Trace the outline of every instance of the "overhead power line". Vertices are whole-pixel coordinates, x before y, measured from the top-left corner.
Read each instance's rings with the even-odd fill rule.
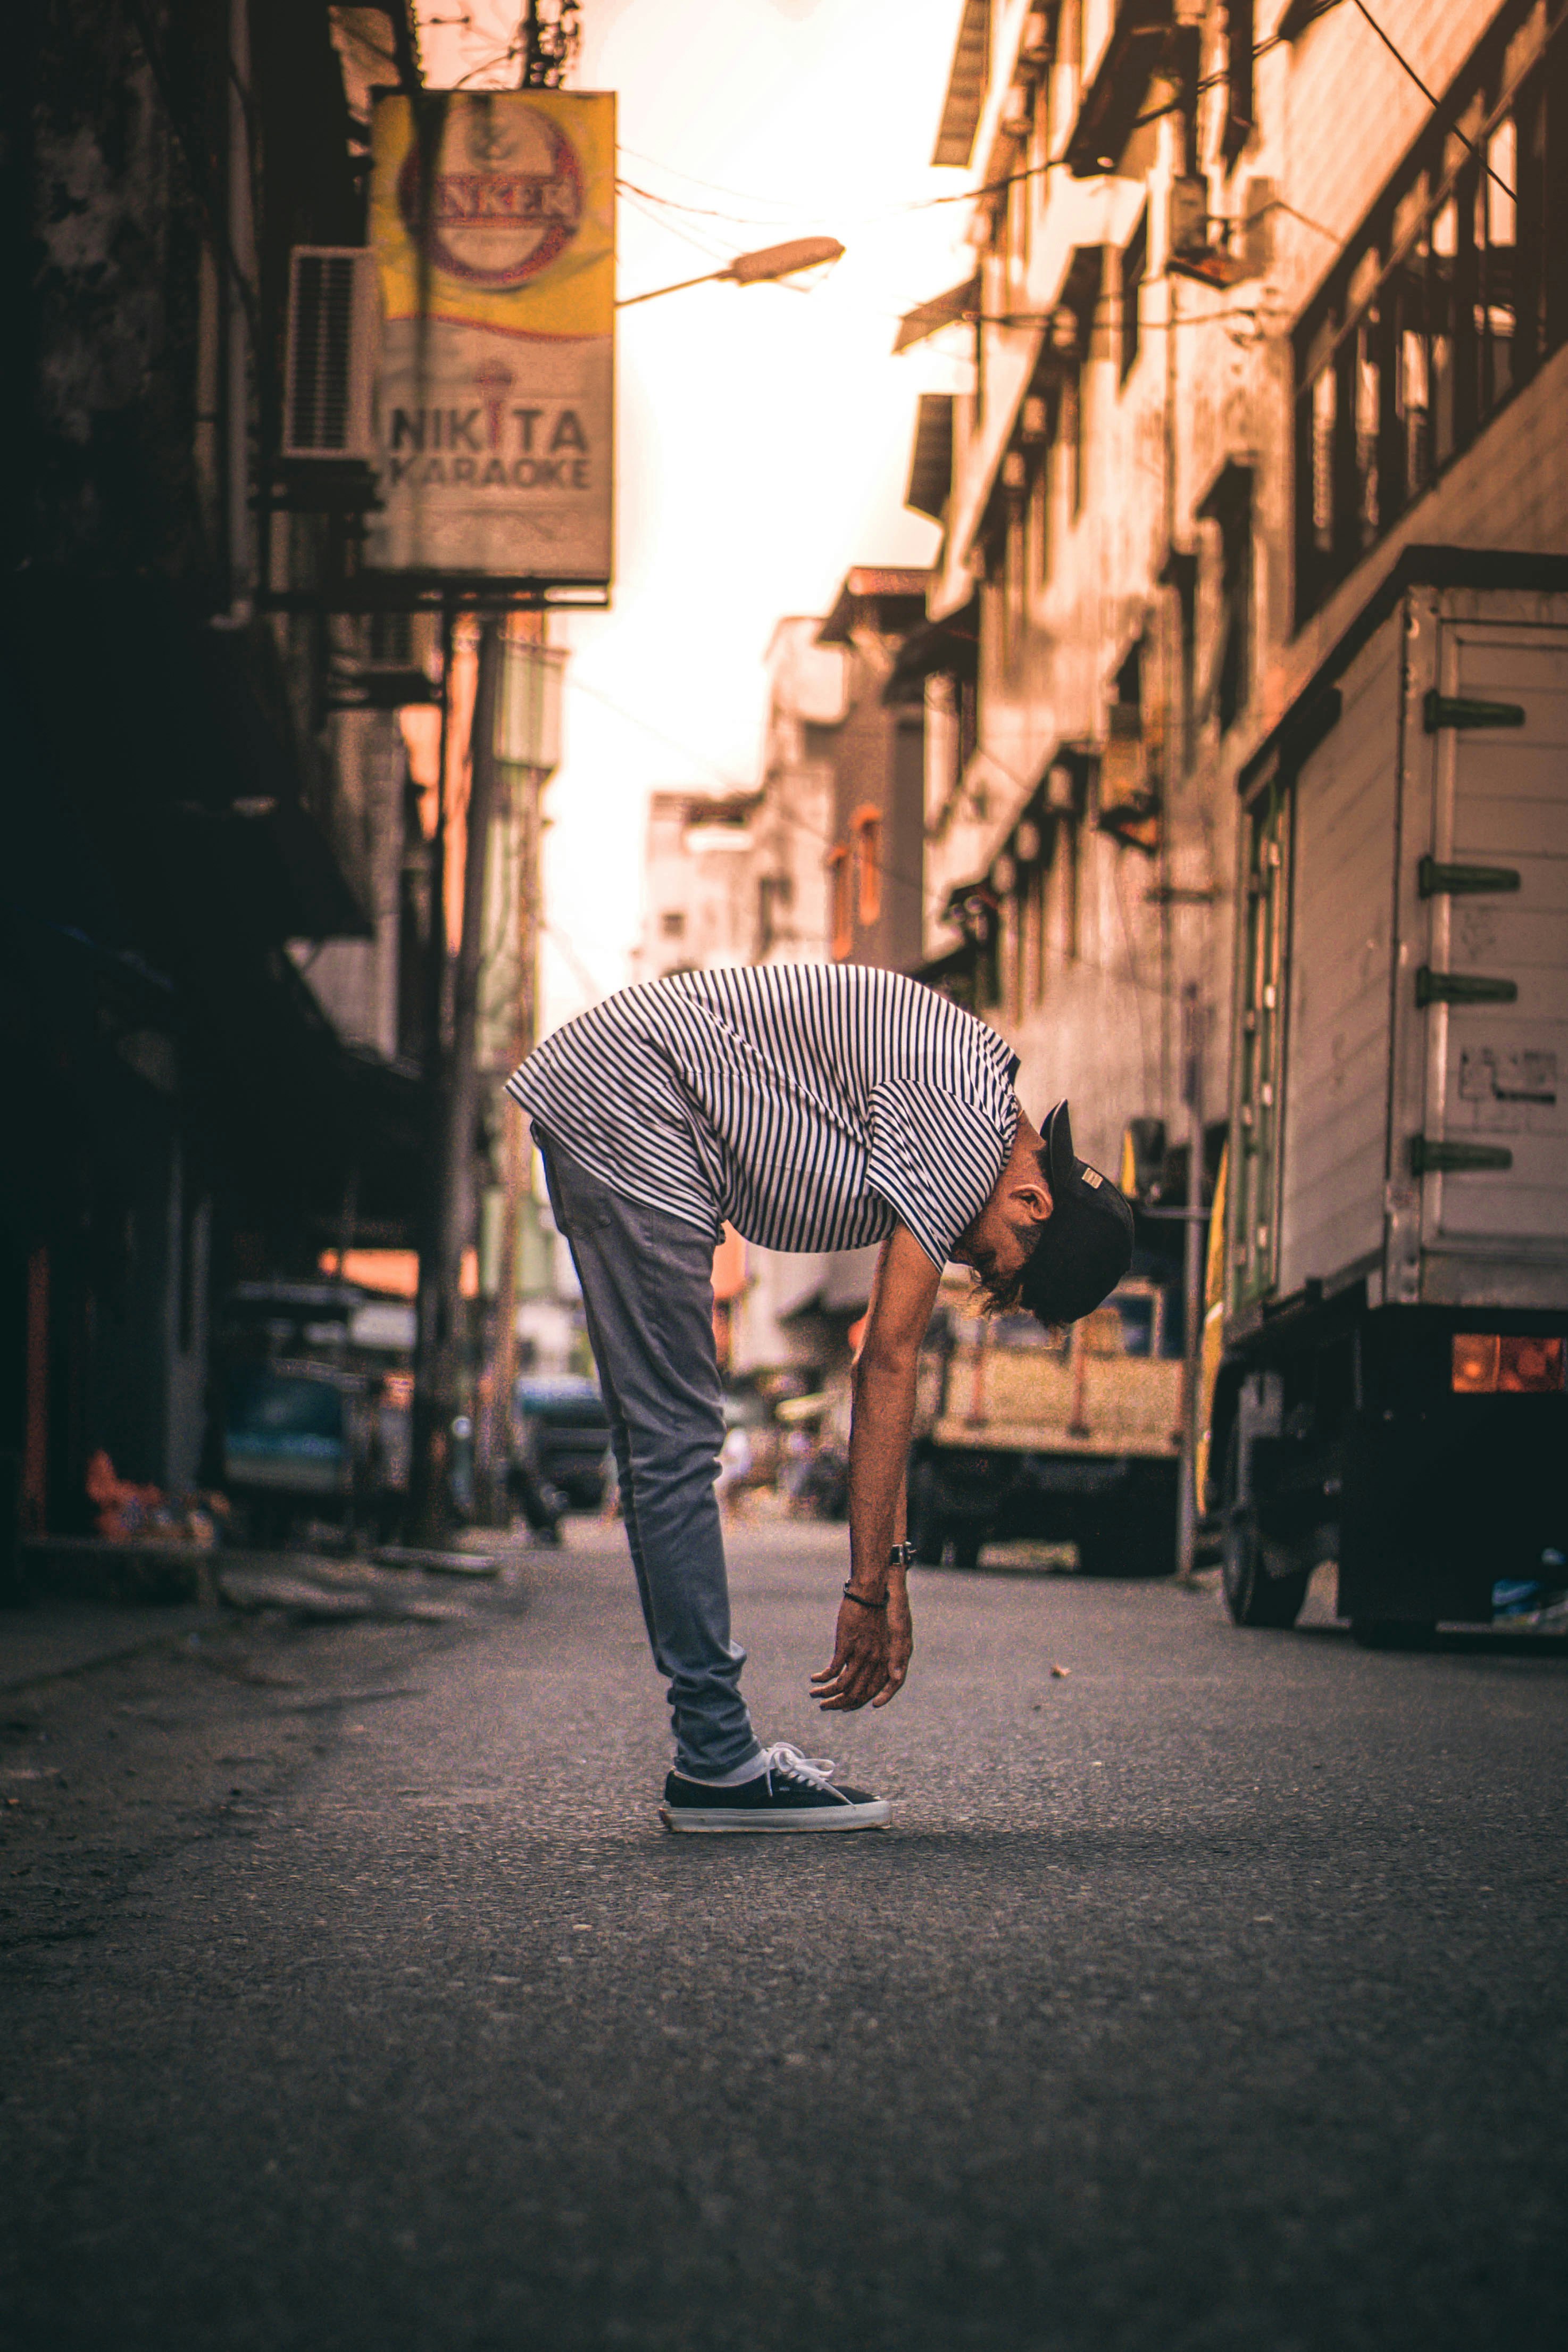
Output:
[[[1371,12],[1364,0],[1354,0],[1354,5],[1361,16],[1396,63],[1414,84],[1436,112],[1441,102]],[[1452,128],[1454,135],[1470,154],[1479,160],[1487,175],[1512,203],[1516,200],[1516,191],[1507,184],[1479,148],[1454,124]]]

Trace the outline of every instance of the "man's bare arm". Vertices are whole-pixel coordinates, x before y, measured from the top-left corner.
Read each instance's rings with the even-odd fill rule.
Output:
[[[889,1703],[906,1678],[914,1643],[904,1570],[889,1570],[889,1551],[904,1532],[904,1485],[920,1348],[935,1301],[940,1274],[905,1227],[897,1224],[879,1255],[862,1345],[853,1370],[849,1482],[852,1584],[871,1603],[886,1600],[886,1611],[846,1597],[841,1602],[832,1660],[811,1678],[825,1710],[844,1711]]]

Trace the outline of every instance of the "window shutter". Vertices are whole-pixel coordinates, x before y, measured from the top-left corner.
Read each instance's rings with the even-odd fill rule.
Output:
[[[369,459],[373,456],[372,385],[378,312],[375,257],[369,248],[300,247],[291,252],[285,413],[282,454],[287,459]]]

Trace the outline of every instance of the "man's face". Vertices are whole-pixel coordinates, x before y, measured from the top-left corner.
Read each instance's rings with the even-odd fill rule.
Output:
[[[954,1259],[974,1268],[984,1288],[998,1297],[1011,1290],[1030,1255],[1040,1230],[1052,1213],[1052,1196],[1042,1174],[1015,1176],[1006,1173],[977,1218],[953,1248]]]

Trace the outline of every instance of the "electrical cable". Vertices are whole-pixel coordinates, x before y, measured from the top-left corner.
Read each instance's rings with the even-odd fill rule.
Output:
[[[1435,110],[1440,102],[1437,98],[1366,7],[1364,0],[1354,0],[1358,12],[1369,27]]]
[[[1396,246],[1362,302],[1347,316],[1323,349],[1316,373],[1298,386],[1297,400],[1309,396],[1312,383],[1362,323],[1377,297],[1396,274],[1450,196],[1464,166],[1457,163],[1446,172],[1430,193],[1421,215]],[[1496,127],[1509,117],[1521,89],[1568,24],[1567,9],[1549,26],[1536,53],[1527,60],[1480,125],[1479,138],[1484,147]],[[1515,194],[1484,160],[1482,150],[1455,129],[1453,133],[1470,158],[1479,158],[1492,179],[1513,202]]]
[[[734,189],[722,184],[715,184],[623,145],[618,145],[618,152],[642,163],[648,164],[690,184],[713,193],[724,194],[742,202],[759,205],[791,215],[794,209],[793,199],[779,199]]]
[[[727,249],[718,247],[685,227],[653,214],[633,195],[627,195],[625,199],[643,218],[708,259],[727,265],[733,261],[739,248],[732,247]]]
[[[1364,0],[1354,0],[1354,4],[1363,19],[1436,112],[1442,103],[1374,16]],[[1516,201],[1516,191],[1507,185],[1478,147],[1456,125],[1450,125],[1453,134],[1472,156],[1479,160],[1488,176],[1512,202]]]
[[[972,188],[905,201],[864,216],[852,226],[867,226],[899,216],[956,205],[974,203],[1066,165],[1066,155],[1058,155]],[[704,180],[657,159],[623,146],[617,152],[697,186],[783,213],[785,221],[806,217],[800,209],[789,201],[754,194]],[[1180,98],[1134,119],[1134,130],[1176,110],[1184,101]],[[641,187],[638,192],[654,203],[694,213],[706,210]],[[1204,77],[1193,88],[1199,96],[1228,79],[1228,69]],[[1253,47],[1254,60],[1286,44],[1282,36],[1274,35]],[[741,226],[776,225],[715,210],[708,215]]]
[[[1329,228],[1303,213],[1282,198],[1276,195],[1260,208],[1256,217],[1263,217],[1269,211],[1279,210],[1335,245],[1343,245],[1344,239],[1341,233]]]
[[[735,226],[775,229],[788,226],[790,218],[801,215],[788,215],[782,220],[734,215],[708,207],[689,205],[643,187],[638,184],[618,176],[615,183],[617,192],[643,198],[654,205],[697,217],[717,221]]]

